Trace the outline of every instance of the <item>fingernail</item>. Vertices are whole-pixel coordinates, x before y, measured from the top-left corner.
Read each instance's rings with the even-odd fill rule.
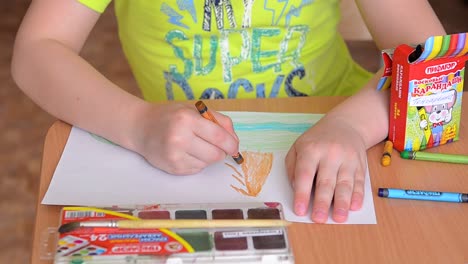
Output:
[[[334,212],[335,215],[342,217],[347,217],[348,213],[348,211],[344,209],[338,208],[340,209],[335,209]]]
[[[325,222],[327,220],[328,216],[328,214],[324,211],[319,209],[319,210],[314,211],[313,216],[313,218],[316,220],[314,221],[321,222]]]
[[[302,216],[306,214],[307,209],[304,203],[297,203],[295,206],[295,210],[296,214]]]
[[[347,220],[348,216],[348,211],[344,209],[338,208],[333,211],[333,217],[332,217],[335,222],[340,223],[345,222]]]
[[[356,210],[360,209],[360,200],[358,199],[352,199],[350,207],[351,210]]]

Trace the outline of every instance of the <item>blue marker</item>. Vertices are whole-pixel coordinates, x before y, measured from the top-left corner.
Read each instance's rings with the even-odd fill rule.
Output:
[[[411,190],[396,189],[386,188],[378,188],[378,196],[381,197],[401,199],[416,200],[423,200],[432,201],[447,202],[464,203],[468,203],[468,193],[459,193],[443,192],[433,191]]]

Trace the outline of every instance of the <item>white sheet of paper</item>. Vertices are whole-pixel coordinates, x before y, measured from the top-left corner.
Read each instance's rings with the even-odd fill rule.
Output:
[[[240,140],[240,151],[271,152],[273,155],[272,168],[259,194],[255,197],[245,195],[235,190],[232,186],[246,190],[244,186],[231,175],[237,175],[234,169],[226,165],[226,162],[242,173],[242,168],[229,157],[224,161],[212,165],[196,175],[184,176],[173,176],[153,167],[141,156],[133,152],[108,142],[104,139],[78,128],[73,127],[63,153],[42,203],[52,205],[104,206],[138,204],[213,203],[248,202],[258,201],[265,202],[279,202],[283,204],[285,218],[290,221],[311,223],[309,216],[300,217],[293,214],[293,192],[287,177],[284,159],[289,148],[298,136],[323,116],[316,114],[240,112],[223,112],[231,117]],[[376,224],[376,219],[369,176],[367,171],[365,183],[365,200],[361,210],[350,213],[347,224]],[[335,223],[330,218],[327,223]]]

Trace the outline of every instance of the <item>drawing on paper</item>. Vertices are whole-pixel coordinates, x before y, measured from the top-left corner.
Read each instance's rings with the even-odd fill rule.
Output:
[[[270,152],[265,153],[261,152],[246,151],[241,153],[244,158],[244,161],[241,166],[242,169],[242,173],[237,170],[233,165],[226,163],[225,164],[234,170],[235,173],[231,175],[238,183],[237,185],[231,184],[231,188],[244,195],[248,196],[255,197],[261,192],[262,188],[268,177],[271,171],[274,155]]]
[[[271,174],[275,155],[279,152],[287,152],[297,137],[309,128],[320,119],[321,115],[299,114],[292,115],[288,114],[280,114],[258,113],[254,116],[244,115],[240,115],[234,112],[230,114],[233,118],[234,128],[240,140],[240,148],[245,162],[241,165],[227,163],[226,161],[225,165],[230,168],[231,174],[225,175],[231,179],[229,182],[230,188],[241,195],[251,197],[258,197],[261,193]]]

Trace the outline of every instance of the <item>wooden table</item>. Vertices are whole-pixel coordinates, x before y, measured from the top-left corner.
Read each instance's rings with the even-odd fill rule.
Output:
[[[468,264],[468,204],[430,202],[379,198],[376,191],[380,187],[437,190],[449,192],[468,192],[468,166],[442,163],[406,160],[401,159],[395,152],[391,166],[383,167],[379,164],[384,144],[382,143],[368,150],[368,160],[377,219],[377,225],[292,224],[289,233],[297,263],[453,263]],[[58,121],[49,130],[45,140],[33,243],[32,263],[51,263],[40,259],[40,240],[42,232],[48,227],[58,226],[59,206],[45,206],[40,203],[48,187],[54,171],[59,160],[70,131],[70,126]],[[210,107],[217,110],[325,113],[346,98],[340,97],[313,97],[305,98],[228,100],[210,101]],[[466,127],[468,123],[468,99],[465,93],[463,108],[460,141],[437,147],[427,151],[449,153],[468,153],[468,131]]]

